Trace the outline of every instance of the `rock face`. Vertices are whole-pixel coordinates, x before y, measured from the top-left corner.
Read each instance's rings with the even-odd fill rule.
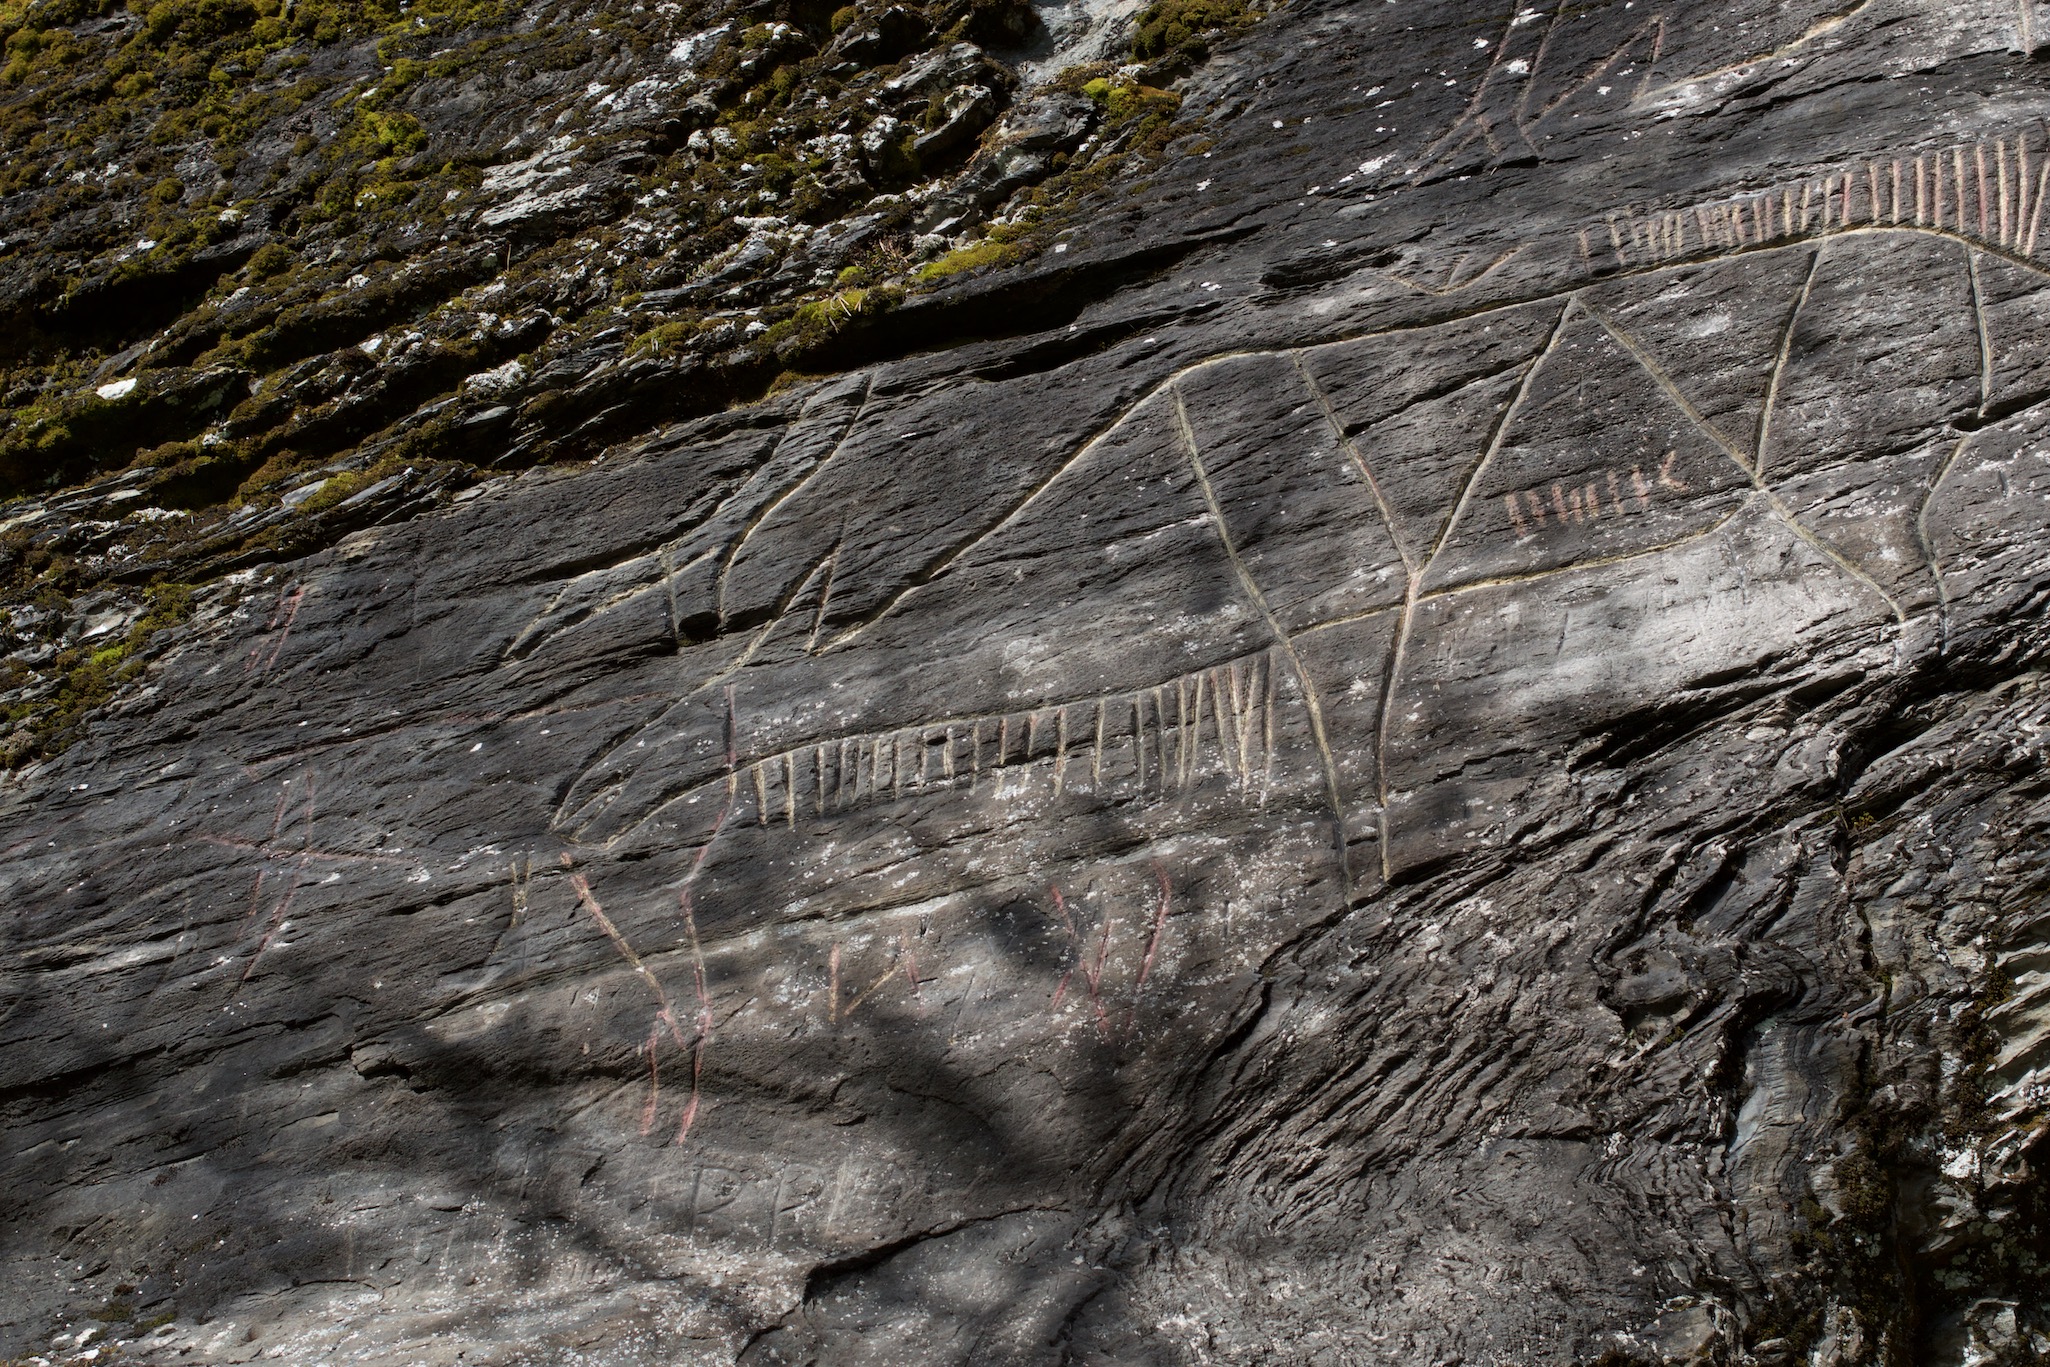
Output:
[[[254,565],[212,586],[148,677],[73,747],[4,790],[0,1352],[71,1361],[116,1338],[127,1361],[949,1363],[2029,1363],[2050,1352],[2046,1101],[2050,1101],[2050,623],[2050,157],[2034,4],[1383,5],[1294,0],[1194,71],[1180,94],[1210,132],[1105,191],[1061,248],[904,306],[893,355],[643,435],[594,464],[497,478],[298,560]],[[995,115],[962,95],[932,133],[971,140]],[[514,202],[560,199],[536,160]]]

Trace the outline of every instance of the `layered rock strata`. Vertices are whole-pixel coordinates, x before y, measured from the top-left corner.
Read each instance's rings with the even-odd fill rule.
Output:
[[[129,1360],[861,1363],[2026,1363],[2045,1353],[2046,878],[2050,513],[2045,102],[2033,5],[1435,7],[1295,3],[1220,49],[1180,92],[1214,139],[1113,188],[1057,252],[961,281],[947,308],[990,312],[977,335],[788,385],[760,402],[654,429],[595,464],[499,477],[305,558],[254,565],[209,588],[133,694],[5,792],[8,953],[0,1052],[7,1280],[0,1349],[61,1359],[114,1336]],[[1008,332],[1003,302],[1081,280],[1064,317]]]

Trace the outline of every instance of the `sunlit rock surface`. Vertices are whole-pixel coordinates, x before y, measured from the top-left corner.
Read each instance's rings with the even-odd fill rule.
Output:
[[[305,559],[255,566],[216,586],[139,692],[5,792],[1,1352],[67,1361],[117,1338],[125,1361],[617,1363],[2026,1363],[2050,1354],[2042,1136],[2050,1083],[2050,684],[2049,142],[2035,5],[1291,4],[1219,51],[1181,92],[1215,139],[1113,192],[1055,253],[959,284],[932,344],[642,436],[593,467],[502,477]],[[1035,277],[1069,291],[1059,319],[1006,317]]]

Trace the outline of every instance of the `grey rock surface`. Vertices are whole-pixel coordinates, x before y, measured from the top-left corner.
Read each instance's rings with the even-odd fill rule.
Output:
[[[141,693],[0,795],[7,941],[0,974],[0,1352],[70,1362],[117,1337],[134,1362],[851,1363],[2024,1363],[2050,1354],[2044,1104],[2050,1100],[2050,623],[2049,111],[2034,4],[1384,5],[1297,0],[1220,52],[1183,93],[1215,134],[1110,198],[1062,251],[902,309],[931,345],[654,433],[586,468],[511,475],[303,560],[250,567],[216,590]],[[1072,298],[1068,317],[1006,328],[1019,299]]]

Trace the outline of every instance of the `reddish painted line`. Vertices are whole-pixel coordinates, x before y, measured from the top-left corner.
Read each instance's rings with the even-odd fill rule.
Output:
[[[1160,887],[1160,900],[1156,911],[1151,937],[1137,977],[1137,988],[1143,988],[1152,969],[1164,930],[1171,903],[1171,885],[1168,873],[1163,865],[1155,861],[1155,871]]]
[[[660,1042],[659,1028],[652,1023],[645,1047],[648,1059],[650,1072],[650,1089],[643,1111],[640,1133],[644,1138],[652,1130],[657,1114],[659,1102],[659,1077],[658,1054]]]

